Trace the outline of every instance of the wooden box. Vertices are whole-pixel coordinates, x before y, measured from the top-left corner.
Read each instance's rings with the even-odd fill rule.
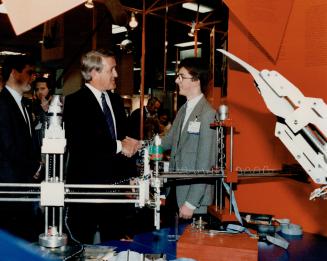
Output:
[[[188,225],[177,243],[177,257],[179,258],[184,257],[196,259],[198,261],[231,261],[229,260],[238,261],[258,261],[258,240],[251,238],[246,234],[220,234],[212,236],[199,230],[195,230]]]

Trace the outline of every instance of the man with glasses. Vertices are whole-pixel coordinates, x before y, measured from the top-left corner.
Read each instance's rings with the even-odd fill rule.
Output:
[[[164,150],[171,150],[169,167],[171,171],[198,171],[211,170],[215,163],[217,152],[215,140],[215,130],[210,128],[210,123],[214,122],[215,112],[204,96],[205,90],[208,84],[208,69],[204,62],[201,58],[185,58],[180,64],[178,73],[175,81],[179,88],[179,94],[186,97],[187,101],[178,112],[171,128],[167,135],[163,138],[162,143]],[[208,205],[212,204],[213,198],[213,186],[210,184],[193,180],[189,180],[181,183],[176,183],[176,195],[179,217],[185,219],[191,219],[194,214],[206,214]]]
[[[31,83],[34,79],[35,69],[32,57],[19,55],[20,56],[8,56],[4,61],[2,69],[2,75],[4,83],[4,87],[0,94],[0,183],[28,183],[36,181],[33,177],[37,174],[40,169],[40,158],[33,141],[34,132],[31,124],[32,118],[30,113],[24,102],[23,94],[31,90]],[[39,233],[35,231],[32,224],[35,220],[33,219],[32,206],[30,203],[0,203],[0,227],[4,228],[14,234],[29,240],[36,240]]]

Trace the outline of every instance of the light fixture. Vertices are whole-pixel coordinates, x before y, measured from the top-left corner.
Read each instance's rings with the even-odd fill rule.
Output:
[[[173,46],[180,47],[185,47],[194,46],[195,44],[195,42],[193,41],[189,41],[191,42],[185,42],[176,44]],[[197,42],[197,45],[201,45],[202,44],[201,42]]]
[[[134,12],[131,13],[131,18],[129,22],[129,25],[131,29],[133,29],[137,27],[138,25],[138,21],[136,19]]]
[[[132,41],[127,38],[128,37],[126,34],[126,38],[119,44],[118,45],[120,46],[120,50],[125,53],[128,54],[132,53],[134,49],[134,47]]]
[[[94,8],[94,5],[93,0],[87,0],[85,3],[85,7],[90,8]]]
[[[201,4],[199,5],[195,3],[186,3],[182,4],[182,6],[183,8],[191,10],[197,12],[197,11],[201,13],[205,13],[213,11],[213,8],[206,6]]]
[[[195,23],[193,20],[192,25],[190,31],[188,33],[189,36],[192,37],[193,37],[196,29],[195,28]]]
[[[127,30],[127,28],[122,26],[117,26],[119,25],[112,24],[112,34],[116,34],[124,32],[128,31]]]
[[[175,71],[167,70],[166,75],[169,76],[176,76],[176,72]]]
[[[5,51],[0,51],[0,56],[13,55],[26,55],[26,53],[17,52],[13,51],[9,51],[3,50]]]

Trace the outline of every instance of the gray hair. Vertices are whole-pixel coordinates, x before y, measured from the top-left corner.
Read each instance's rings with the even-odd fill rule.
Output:
[[[92,78],[91,74],[92,70],[96,70],[97,72],[101,72],[103,68],[103,65],[102,58],[112,57],[115,58],[115,54],[111,51],[97,50],[92,50],[85,54],[81,57],[81,73],[86,82],[91,82]]]

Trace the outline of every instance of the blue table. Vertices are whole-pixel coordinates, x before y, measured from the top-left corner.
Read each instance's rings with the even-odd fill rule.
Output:
[[[282,236],[290,243],[288,249],[286,250],[283,249],[274,245],[268,245],[263,242],[259,242],[259,256],[258,260],[261,261],[320,261],[327,260],[327,238],[322,236],[308,233],[304,233],[302,237],[292,237]]]
[[[128,250],[135,251],[140,253],[153,254],[158,254],[162,253],[166,255],[167,260],[172,260],[176,258],[176,241],[168,241],[168,235],[174,235],[175,231],[171,228],[164,228],[157,231],[150,232],[139,234],[134,237],[132,242],[124,241],[120,241],[112,240],[105,243],[104,245],[117,247],[117,252]],[[179,226],[179,234],[181,234],[185,226]]]
[[[291,237],[283,236],[290,244],[287,250],[274,245],[263,242],[258,242],[258,261],[320,261],[327,260],[327,238],[322,236],[308,233],[304,233],[303,237]],[[168,235],[174,234],[173,228],[164,228],[158,231],[157,231],[140,234],[134,237],[134,242],[118,241],[109,241],[105,245],[116,246],[118,252],[130,249],[130,250],[142,253],[157,254],[161,253],[166,254],[167,260],[172,260],[176,258],[176,242],[172,241],[168,241]],[[185,225],[179,227],[179,234],[183,232]]]
[[[308,233],[304,233],[303,237],[288,237],[284,236],[284,238],[290,242],[288,249],[286,250],[274,245],[261,242],[258,243],[258,247],[259,251],[258,256],[258,261],[320,261],[327,260],[327,238],[322,236]],[[175,232],[173,228],[164,228],[157,231],[143,233],[135,236],[133,242],[123,241],[108,241],[105,245],[116,246],[118,252],[126,250],[136,251],[140,253],[155,254],[165,253],[168,260],[172,260],[176,258],[176,241],[168,241],[168,235],[174,235]],[[14,261],[27,260],[40,261],[59,260],[54,257],[46,256],[36,248],[32,246],[28,243],[4,232],[0,230],[0,260],[10,260]],[[179,235],[183,232],[185,225],[179,225]]]

